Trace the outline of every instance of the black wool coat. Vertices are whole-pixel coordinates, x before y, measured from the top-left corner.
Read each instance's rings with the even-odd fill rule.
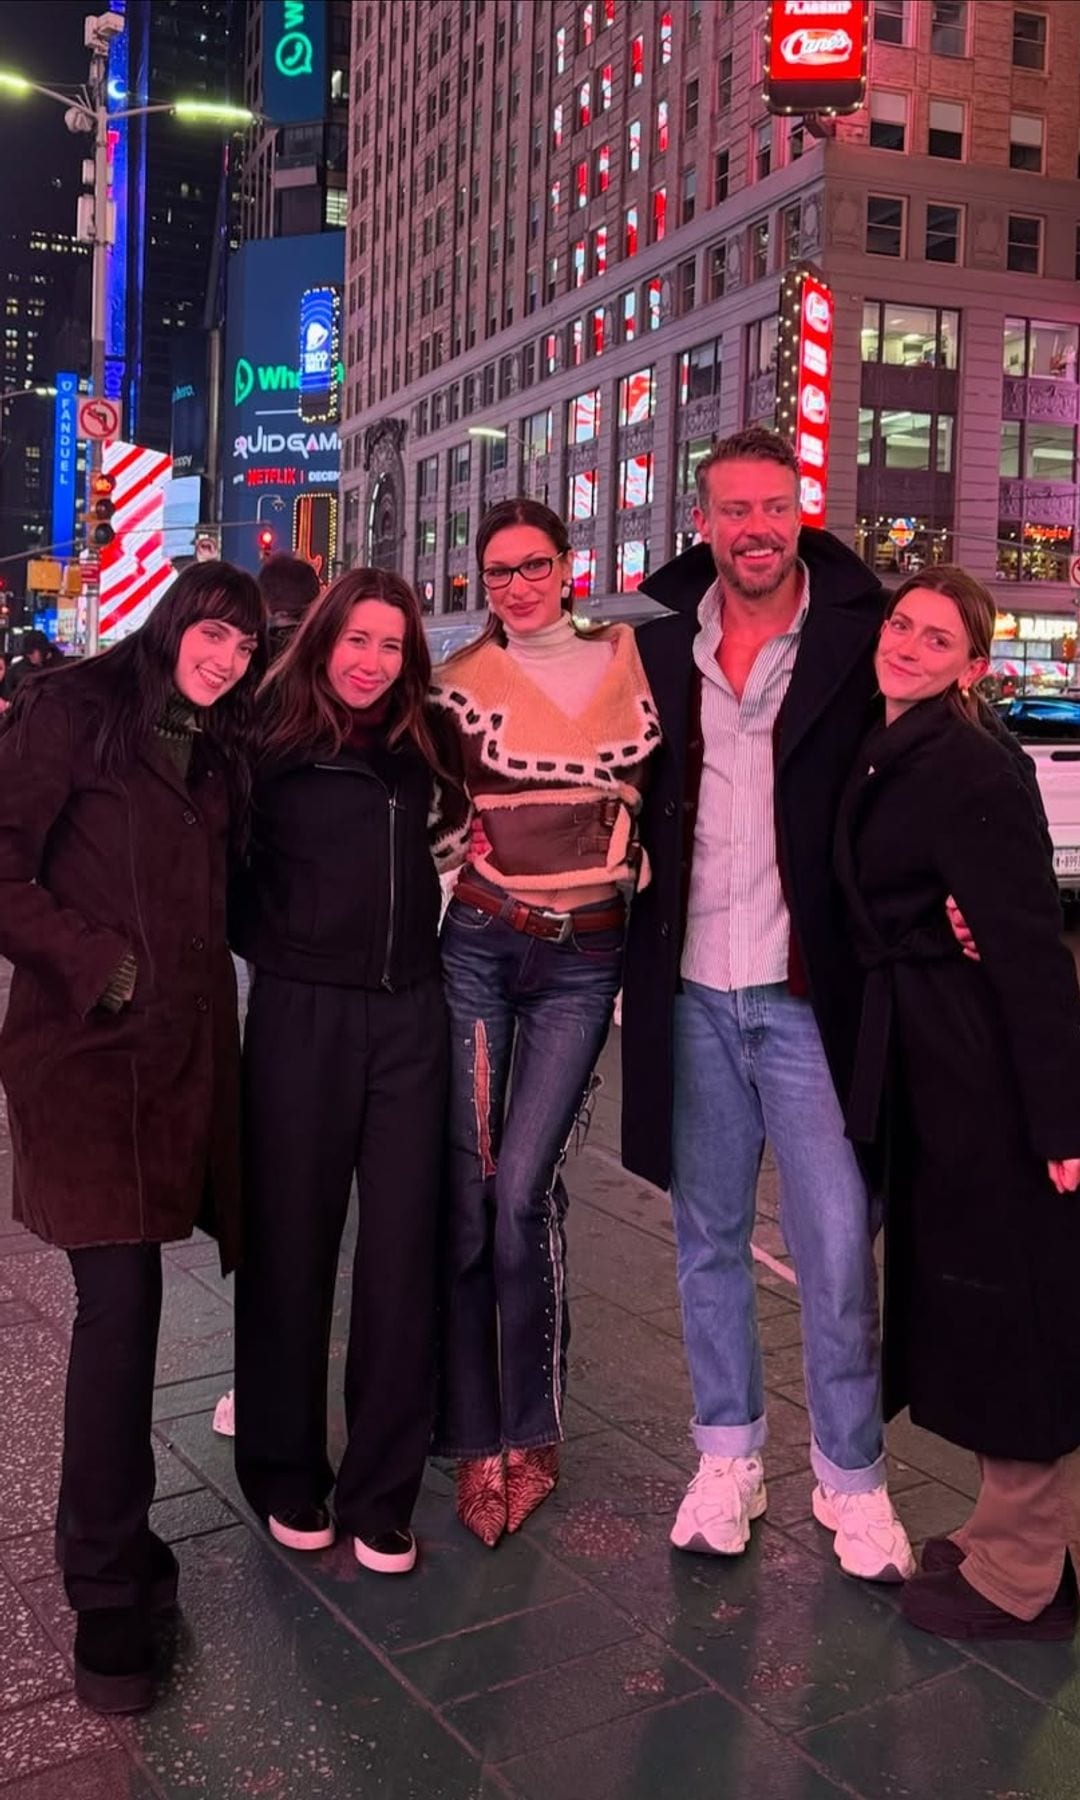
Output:
[[[775,795],[779,859],[801,965],[838,1093],[847,1092],[858,1025],[862,983],[833,866],[832,848],[839,803],[858,749],[874,717],[875,680],[872,656],[883,613],[882,585],[860,559],[827,531],[803,530],[798,551],[810,574],[810,604],[778,728]],[[631,907],[623,998],[623,1160],[628,1168],[662,1188],[669,1186],[673,1097],[672,1026],[684,924],[684,909],[696,803],[688,777],[691,733],[697,729],[693,653],[699,602],[716,575],[710,550],[701,544],[672,561],[642,586],[672,611],[638,629],[638,646],[659,716],[662,738],[646,790],[640,828],[653,876]]]
[[[217,1234],[226,1268],[235,1262],[239,1245],[239,1044],[235,979],[225,933],[229,808],[224,774],[197,741],[188,783],[152,737],[128,766],[108,775],[94,769],[103,675],[91,664],[47,676],[35,689],[23,732],[0,732],[0,952],[14,964],[8,1009],[0,1037],[0,1076],[7,1093],[12,1138],[15,1216],[46,1241],[68,1248],[181,1240],[199,1223]],[[128,952],[136,957],[137,977],[132,1002],[115,1015],[98,1005],[112,975]]]
[[[916,1422],[986,1456],[1048,1461],[1080,1446],[1080,1316],[1075,1299],[1080,1253],[1080,1194],[1058,1195],[1047,1175],[1047,1160],[1080,1156],[1080,994],[1072,956],[1064,944],[1049,842],[1019,762],[1006,745],[940,700],[923,703],[868,737],[845,797],[836,837],[836,863],[865,980],[865,1002],[848,1114],[853,1137],[878,1139],[886,1158],[886,1296],[884,1350],[886,1416],[908,1404]],[[974,934],[982,962],[965,960],[942,917],[949,894],[954,895]]]

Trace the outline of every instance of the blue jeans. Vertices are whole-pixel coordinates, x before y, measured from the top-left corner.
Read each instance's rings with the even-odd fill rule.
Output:
[[[750,1246],[758,1175],[766,1137],[772,1147],[780,1175],[780,1222],[797,1274],[801,1302],[806,1388],[812,1431],[811,1464],[818,1479],[843,1492],[864,1492],[884,1481],[877,1288],[870,1203],[850,1144],[811,1007],[779,984],[722,992],[688,981],[676,1000],[672,1202],[677,1241],[679,1286],[695,1409],[693,1435],[699,1451],[742,1456],[761,1450],[766,1440],[764,1390]]]
[[[442,941],[445,992],[451,1019],[448,1200],[441,1330],[441,1391],[435,1438],[436,1454],[466,1458],[488,1456],[505,1447],[530,1448],[561,1440],[569,1325],[565,1281],[565,1216],[568,1202],[560,1171],[571,1136],[591,1090],[594,1067],[609,1030],[622,969],[623,928],[574,935],[561,945],[522,934],[498,918],[454,900],[448,910]]]

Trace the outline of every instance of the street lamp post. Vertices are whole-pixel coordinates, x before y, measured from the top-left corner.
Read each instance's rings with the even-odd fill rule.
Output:
[[[73,98],[14,72],[0,70],[0,92],[21,97],[36,93],[64,106],[66,125],[71,132],[92,134],[93,154],[89,192],[80,202],[76,235],[92,245],[91,318],[91,389],[97,397],[104,393],[106,348],[105,333],[108,284],[108,255],[115,238],[115,209],[109,195],[109,125],[153,114],[169,113],[183,121],[245,127],[257,122],[250,109],[207,100],[185,99],[109,110],[107,85],[108,45],[124,31],[124,15],[110,12],[86,19],[86,42],[92,53],[88,82]],[[91,656],[99,649],[99,599],[96,583],[91,585],[87,598],[86,653]],[[91,477],[100,471],[103,447],[100,441],[91,441],[87,468]]]

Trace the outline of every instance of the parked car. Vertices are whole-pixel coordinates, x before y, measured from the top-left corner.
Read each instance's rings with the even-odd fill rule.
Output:
[[[1054,848],[1054,865],[1063,902],[1071,908],[1080,903],[1080,697],[1025,695],[998,703],[994,708],[999,718],[1018,738],[1034,762]]]

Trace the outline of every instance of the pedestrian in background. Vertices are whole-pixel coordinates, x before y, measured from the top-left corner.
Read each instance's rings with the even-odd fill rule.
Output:
[[[914,1571],[910,1546],[887,1493],[881,1410],[878,1315],[871,1204],[841,1113],[857,1031],[861,985],[831,861],[839,801],[874,708],[873,648],[883,615],[881,585],[853,553],[825,530],[800,530],[799,469],[790,445],[771,432],[753,428],[721,443],[698,465],[695,525],[704,539],[642,585],[672,611],[640,628],[638,640],[665,741],[646,795],[641,834],[655,877],[632,911],[623,1002],[623,1159],[631,1170],[672,1193],[684,1331],[695,1408],[692,1430],[700,1461],[670,1534],[679,1549],[723,1555],[741,1554],[767,1502],[763,1457],[768,1428],[751,1248],[757,1181],[767,1136],[779,1167],[781,1227],[799,1280],[816,1520],[829,1530],[845,1573],[896,1582]]]
[[[177,1596],[177,1560],[148,1524],[155,1483],[151,1414],[162,1291],[161,1243],[189,1237],[196,1222],[218,1235],[225,1270],[236,1261],[239,1218],[239,1054],[235,981],[225,933],[227,858],[248,798],[247,743],[257,677],[266,663],[262,604],[254,579],[227,564],[207,562],[182,572],[141,629],[102,656],[25,681],[0,730],[0,950],[14,965],[9,1005],[0,1037],[0,1070],[10,1110],[15,1218],[68,1253],[77,1299],[68,1371],[56,1547],[69,1602],[76,1611],[75,1680],[78,1696],[101,1712],[137,1711],[154,1697],[152,1614]]]
[[[267,610],[270,638],[271,660],[276,660],[288,645],[309,609],[318,598],[322,590],[318,576],[311,563],[297,556],[282,552],[270,557],[259,567],[258,584]]]
[[[363,1567],[385,1574],[407,1573],[417,1559],[411,1519],[428,1452],[433,1412],[437,1202],[442,1161],[447,1049],[438,949],[439,885],[427,835],[438,757],[426,705],[430,666],[418,601],[398,575],[365,568],[340,577],[312,607],[263,688],[250,859],[235,896],[233,946],[255,969],[244,1039],[246,1253],[236,1292],[235,1455],[243,1493],[278,1542],[300,1552],[326,1548],[336,1533],[327,1501],[335,1480],[327,1449],[328,1356],[339,1252],[355,1173],[359,1211],[345,1371],[346,1444],[336,1473],[335,1514]]]
[[[432,696],[455,734],[470,810],[437,846],[445,867],[467,855],[443,928],[443,969],[452,1028],[449,1177],[436,1452],[458,1459],[457,1508],[462,1521],[489,1546],[521,1524],[557,1483],[569,1331],[564,1232],[567,1196],[560,1172],[571,1133],[587,1102],[620,982],[627,898],[636,880],[635,822],[642,784],[659,732],[632,631],[624,625],[582,634],[570,619],[570,547],[563,521],[537,501],[518,499],[495,505],[481,521],[475,549],[491,617],[479,640],[442,666]]]
[[[912,1624],[947,1637],[1059,1639],[1073,1635],[1077,1616],[1076,1582],[1066,1556],[1080,1554],[1080,1338],[1075,1291],[1080,1249],[1080,998],[1073,958],[1065,944],[1050,843],[1014,752],[1000,741],[972,691],[988,667],[996,617],[992,594],[962,569],[941,566],[910,577],[889,601],[874,661],[886,716],[862,747],[841,815],[836,861],[865,978],[862,1020],[847,1113],[851,1135],[880,1149],[885,1167],[885,1413],[909,1406],[913,1421],[980,1455],[981,1485],[971,1518],[951,1537],[926,1543],[921,1573],[904,1590],[901,1607]],[[973,936],[979,960],[964,957],[944,914],[953,895]]]
[[[7,665],[4,686],[4,698],[12,699],[23,680],[30,676],[58,666],[65,660],[62,652],[51,641],[45,632],[33,628],[23,634],[19,648],[19,654]]]

